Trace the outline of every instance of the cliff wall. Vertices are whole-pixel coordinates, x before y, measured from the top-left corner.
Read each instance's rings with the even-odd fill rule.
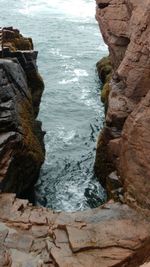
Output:
[[[150,224],[149,217],[144,216],[139,212],[125,204],[117,203],[111,201],[95,209],[77,213],[56,212],[40,207],[33,207],[27,200],[23,200],[16,198],[15,194],[7,193],[0,193],[0,267],[7,267],[117,267],[140,267],[141,265],[149,267],[150,257]],[[19,195],[26,189],[32,187],[44,158],[44,153],[42,140],[43,134],[40,129],[39,124],[35,119],[38,113],[39,105],[43,87],[43,83],[37,71],[36,62],[37,53],[33,52],[33,46],[31,40],[22,37],[17,30],[10,28],[5,30],[5,47],[0,64],[1,85],[0,89],[0,140],[1,144],[0,149],[1,179],[0,179],[2,191],[15,192]],[[117,116],[116,101],[111,103],[113,90],[118,87],[116,86],[110,92],[108,106],[108,116],[110,111],[110,107],[114,108],[116,116],[114,122],[106,118],[107,124],[99,140],[104,153],[109,151],[108,156],[113,160],[109,162],[109,170],[115,167],[120,174],[133,169],[128,164],[128,160],[124,161],[126,157],[130,157],[129,149],[129,145],[132,144],[132,149],[135,148],[135,155],[137,155],[137,144],[134,146],[135,139],[131,132],[142,131],[143,123],[147,124],[147,118],[149,103],[147,95],[133,104],[133,111],[128,113],[128,119],[117,120]],[[124,191],[126,186],[126,199],[131,198],[128,188],[132,187],[132,181],[121,176],[124,183]],[[140,141],[142,146],[148,133],[146,128],[146,132],[139,134]],[[138,192],[139,186],[143,186],[142,191],[145,187],[142,180],[138,185],[135,190],[135,183],[132,192]],[[103,12],[110,1],[101,1],[101,5]],[[123,89],[117,90],[122,95],[120,97],[115,93],[116,99],[124,98]],[[124,163],[129,168],[124,172],[122,166]],[[113,77],[111,84],[118,84]],[[138,123],[138,118],[140,122],[138,128],[134,128]],[[143,204],[139,204],[137,197],[136,202],[143,208]],[[105,153],[105,160],[109,158]],[[123,126],[124,135],[121,135]],[[136,159],[141,160],[142,155]],[[98,8],[98,16],[101,11]],[[120,120],[122,123],[122,128],[120,125]],[[119,152],[125,150],[122,154]],[[117,72],[114,72],[114,77]]]
[[[41,129],[41,123],[36,120],[39,108],[40,101],[44,85],[36,67],[37,52],[33,50],[32,40],[24,37],[16,30],[10,27],[11,28],[4,28],[3,33],[3,50],[0,51],[0,188],[1,192],[13,192],[20,196],[24,194],[26,190],[32,188],[38,177],[40,168],[44,160],[44,152],[43,137],[44,135]]]
[[[99,138],[97,149],[97,153],[95,167],[96,172],[99,178],[106,185],[109,176],[111,172],[115,173],[122,184],[124,192],[124,202],[140,210],[149,215],[150,213],[150,156],[149,158],[150,145],[150,56],[150,0],[143,1],[135,0],[97,0],[97,8],[96,15],[104,40],[108,46],[110,55],[110,59],[113,69],[112,78],[109,84],[110,90],[108,101],[108,109],[106,115],[106,124]]]

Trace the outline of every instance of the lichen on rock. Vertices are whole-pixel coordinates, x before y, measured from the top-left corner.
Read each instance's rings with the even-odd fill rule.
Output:
[[[20,50],[21,51],[29,50],[33,50],[33,43],[31,38],[22,37],[24,36],[22,35],[21,35],[18,29],[14,29],[13,27],[4,27],[3,30],[3,43],[4,47],[8,47],[12,52]]]
[[[96,66],[99,78],[102,83],[101,88],[101,100],[104,104],[105,110],[106,113],[107,111],[108,101],[108,97],[111,89],[110,80],[111,82],[112,72],[112,67],[110,59],[110,57],[108,56],[101,59],[101,60],[97,62]]]

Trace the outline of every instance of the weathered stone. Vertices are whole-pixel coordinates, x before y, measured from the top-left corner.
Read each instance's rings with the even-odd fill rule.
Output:
[[[109,57],[105,57],[103,58],[99,61],[97,62],[96,66],[98,73],[99,77],[103,84],[106,83],[108,75],[112,72],[112,68],[110,59]]]
[[[99,224],[90,225],[90,224],[86,226],[81,229],[71,226],[67,227],[67,232],[69,237],[69,241],[73,252],[81,251],[87,249],[114,247],[118,247],[125,248],[133,250],[137,249],[139,245],[139,236],[141,240],[146,240],[147,235],[147,231],[149,231],[149,225],[145,223],[144,230],[142,226],[141,228],[141,223],[137,221],[136,220],[132,222],[129,220],[119,220],[115,225],[115,220],[110,221],[104,222],[99,222]]]
[[[13,27],[4,27],[3,30],[3,43],[4,47],[7,47],[12,50],[10,51],[23,50],[31,50],[33,49],[33,45],[32,40],[31,38],[27,38],[23,37],[17,29],[13,29]]]
[[[112,155],[110,155],[108,148],[109,141],[111,138],[109,128],[104,127],[100,134],[98,138],[96,152],[96,157],[94,167],[95,173],[99,180],[101,184],[105,187],[106,187],[106,178],[109,174],[115,170],[114,164],[112,160]]]
[[[52,267],[56,266],[61,267],[90,267],[92,266],[97,267],[101,266],[106,267],[138,267],[145,262],[148,262],[150,257],[149,253],[150,245],[150,223],[134,210],[125,205],[118,203],[109,202],[98,208],[91,210],[82,212],[70,213],[64,212],[55,214],[48,209],[32,207],[28,202],[24,203],[24,207],[21,211],[24,218],[28,217],[28,214],[32,214],[32,218],[36,213],[35,218],[31,223],[30,227],[22,227],[23,221],[19,222],[18,211],[21,206],[21,200],[15,198],[15,196],[10,194],[1,194],[0,203],[0,212],[2,209],[3,217],[0,216],[0,261],[1,267],[25,267],[29,266],[34,267]],[[12,214],[18,218],[17,222],[12,222]],[[43,213],[43,221],[36,222],[39,213],[39,219]],[[24,225],[29,225],[29,222],[24,222]],[[6,210],[4,206],[6,200]],[[49,224],[49,221],[53,222],[53,224]]]
[[[41,129],[41,124],[35,120],[38,112],[40,101],[44,86],[43,82],[38,72],[36,64],[37,53],[31,50],[33,48],[31,40],[23,37],[19,32],[11,27],[7,28],[4,28],[3,35],[3,43],[4,49],[3,54],[3,58],[0,59],[0,190],[3,192],[12,192],[17,193],[18,196],[25,196],[27,191],[29,196],[29,189],[33,186],[37,179],[39,174],[40,168],[44,160],[44,149],[43,138],[44,134]],[[2,50],[0,55],[2,57]]]
[[[148,154],[149,144],[149,94],[145,98],[138,106],[139,94],[136,100],[136,87],[132,87],[134,81],[127,70],[128,77],[117,71],[125,56],[131,53],[126,49],[132,36],[138,37],[140,27],[142,31],[147,31],[147,24],[141,28],[144,18],[147,20],[147,16],[149,0],[142,3],[138,1],[127,1],[115,0],[98,0],[98,20],[100,14],[103,18],[106,32],[103,33],[104,39],[111,42],[110,55],[113,67],[116,72],[113,77],[111,92],[109,96],[109,107],[106,118],[106,125],[102,137],[99,141],[103,147],[104,162],[107,154],[109,159],[105,172],[106,176],[119,166],[119,170],[125,191],[125,201],[135,207],[140,207],[138,212],[126,205],[110,201],[98,208],[82,212],[70,213],[65,212],[56,213],[45,208],[33,207],[28,201],[17,199],[14,194],[0,194],[0,267],[7,267],[92,267],[138,267],[144,264],[148,267],[150,260],[150,219],[141,214],[142,209],[149,211],[149,186],[145,189],[149,175],[147,166],[149,162]],[[26,157],[30,160],[34,159],[38,161],[40,157],[34,146],[39,141],[41,152],[43,147],[41,134],[34,137],[26,123],[35,128],[37,124],[34,120],[38,112],[38,107],[43,87],[41,79],[36,72],[36,60],[37,54],[17,51],[20,47],[27,49],[32,48],[32,42],[21,37],[18,31],[11,28],[7,28],[6,40],[11,44],[10,40],[15,39],[10,48],[4,51],[10,59],[1,61],[1,98],[0,109],[2,115],[0,119],[1,125],[0,152],[1,175],[0,182],[4,186],[5,177],[11,163],[13,152],[18,153],[16,158],[20,161],[20,153],[25,150],[32,152]],[[12,180],[12,186],[20,192],[29,187],[27,179],[23,180],[20,172],[20,180]],[[137,64],[141,59],[137,53],[132,59],[135,72],[139,74]],[[120,189],[120,183],[114,175],[109,178],[113,181],[112,193],[116,188]],[[132,29],[130,36],[126,34],[128,20]],[[144,76],[144,86],[148,79],[146,75],[150,72],[146,69]],[[145,43],[142,52],[147,58],[147,49]],[[143,97],[147,89],[140,93]],[[25,167],[31,170],[29,165],[25,163]],[[135,45],[140,45],[137,38]],[[16,78],[16,70],[20,72]],[[139,14],[138,22],[135,18]],[[142,57],[143,63],[148,66]],[[134,166],[132,171],[130,163]],[[106,183],[105,177],[103,175],[104,183]],[[32,101],[35,106],[30,106]],[[13,60],[14,54],[17,60]],[[130,92],[133,97],[129,98]],[[29,71],[28,76],[25,69]],[[107,25],[113,34],[108,30]],[[127,85],[127,92],[124,91]],[[4,129],[7,129],[6,136]],[[140,78],[135,75],[135,79]],[[36,78],[38,81],[35,86]],[[123,135],[121,135],[123,126]],[[5,87],[5,95],[3,92]]]
[[[149,216],[150,212],[150,177],[149,146],[149,137],[150,129],[149,125],[150,117],[149,106],[150,96],[149,92],[150,86],[150,40],[148,36],[150,35],[150,1],[146,0],[145,2],[129,0],[130,1],[119,0],[96,0],[97,6],[96,17],[100,27],[104,40],[108,46],[109,50],[109,56],[113,69],[112,81],[108,84],[111,88],[108,101],[108,108],[106,116],[106,125],[103,131],[103,143],[100,138],[97,146],[97,150],[95,166],[96,173],[104,185],[106,185],[106,179],[110,172],[116,170],[122,181],[125,193],[125,201],[130,205],[142,211]],[[112,135],[114,127],[117,130],[119,135],[117,137]],[[107,129],[109,128],[109,135]]]
[[[150,145],[150,90],[145,98],[141,102],[135,110],[131,114],[126,121],[123,131],[122,135],[120,157],[119,165],[120,170],[120,174],[124,185],[125,195],[126,202],[133,206],[143,210],[145,212],[150,215],[150,156],[149,158]]]

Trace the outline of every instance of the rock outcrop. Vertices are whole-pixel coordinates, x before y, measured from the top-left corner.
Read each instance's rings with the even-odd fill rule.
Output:
[[[149,157],[150,145],[150,128],[149,124],[150,118],[150,31],[150,0],[143,1],[135,0],[97,0],[97,10],[96,15],[104,40],[108,46],[110,54],[110,58],[113,69],[112,78],[109,85],[111,88],[108,101],[108,108],[106,116],[106,124],[100,137],[98,142],[95,169],[98,176],[103,179],[103,184],[105,184],[108,177],[111,172],[116,172],[123,187],[124,193],[124,202],[134,207],[150,216],[150,161]]]
[[[31,39],[25,38],[18,31],[11,28],[3,28],[3,50],[0,51],[0,188],[1,192],[13,192],[17,194],[17,196],[23,196],[28,189],[32,188],[38,177],[41,166],[44,160],[44,151],[43,136],[44,134],[41,129],[41,123],[36,120],[39,108],[40,101],[44,85],[36,67],[37,52],[33,50],[33,45]]]
[[[150,224],[148,220],[144,220],[138,213],[127,206],[116,203],[108,203],[98,208],[88,211],[73,213],[58,213],[42,208],[33,207],[25,200],[16,199],[15,195],[11,194],[2,194],[0,197],[0,267],[25,267],[29,266],[36,267],[110,267],[138,267],[144,263],[150,261]]]
[[[150,235],[149,200],[149,180],[150,176],[148,151],[149,147],[149,117],[150,94],[148,89],[149,73],[149,39],[145,40],[143,36],[148,36],[149,22],[148,17],[150,0],[143,3],[138,0],[134,1],[126,0],[97,0],[97,16],[105,41],[109,44],[110,54],[113,70],[108,101],[108,108],[106,116],[106,124],[100,136],[98,144],[96,165],[96,171],[110,189],[112,196],[116,186],[120,191],[123,185],[124,195],[123,203],[110,201],[98,208],[82,212],[70,213],[62,212],[58,213],[41,207],[33,207],[28,201],[17,198],[15,194],[7,193],[0,193],[0,267],[7,267],[141,267],[150,267]],[[43,89],[43,82],[37,71],[36,62],[37,53],[33,51],[33,45],[31,40],[22,37],[18,31],[8,27],[4,32],[4,50],[1,54],[0,65],[0,171],[0,185],[2,191],[11,192],[16,192],[18,196],[33,186],[44,158],[43,134],[40,128],[41,124],[35,120],[38,113],[40,100]],[[129,22],[131,27],[126,27]]]

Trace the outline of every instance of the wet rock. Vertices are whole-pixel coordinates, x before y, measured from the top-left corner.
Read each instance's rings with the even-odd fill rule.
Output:
[[[101,89],[101,100],[104,104],[105,108],[105,113],[106,113],[108,105],[108,98],[111,88],[109,84],[112,76],[112,67],[111,62],[109,57],[110,56],[102,58],[99,62],[97,62],[96,66],[99,77],[101,82],[102,82]]]
[[[106,189],[106,179],[109,174],[115,170],[114,164],[108,150],[108,147],[111,134],[109,128],[104,127],[100,134],[98,138],[96,152],[96,157],[95,161],[94,168],[95,173],[99,180],[103,187],[104,186]]]
[[[111,63],[109,56],[107,57],[105,57],[101,59],[101,60],[97,62],[96,66],[98,73],[99,77],[103,84],[106,82],[108,75],[112,72],[112,68]]]

